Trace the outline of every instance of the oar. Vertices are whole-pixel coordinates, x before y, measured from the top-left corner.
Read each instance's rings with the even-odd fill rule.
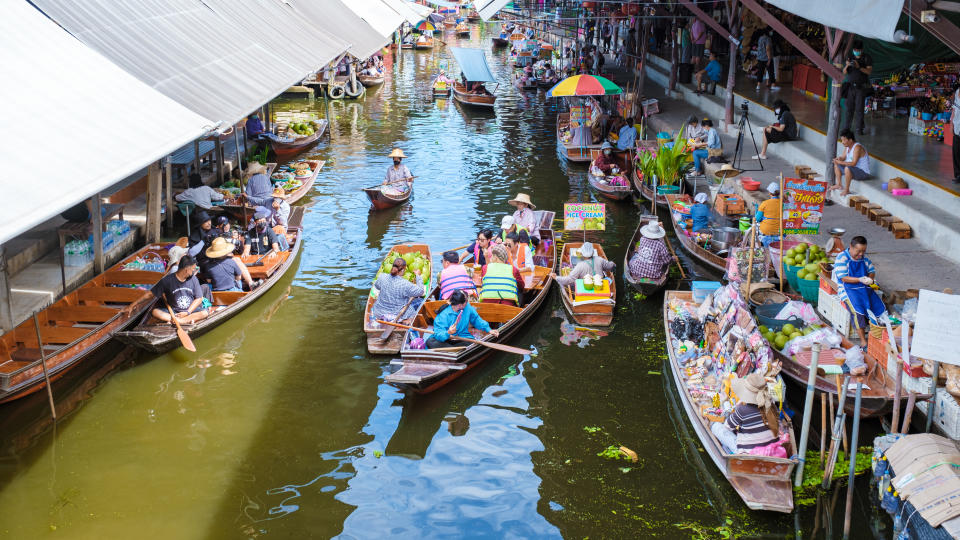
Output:
[[[483,341],[456,336],[450,336],[450,339],[478,344],[490,348],[520,355],[531,355],[531,350],[496,343]],[[387,321],[379,320],[377,322],[401,328],[414,330],[422,332],[426,334],[433,334],[433,331]]]
[[[176,317],[168,302],[164,298],[164,302],[173,322],[177,329],[177,335],[180,340],[183,347],[187,350],[192,352],[196,352],[196,348],[188,334],[182,327]]]
[[[368,187],[366,188],[361,188],[361,191],[369,189],[374,189],[379,188],[386,185],[390,185],[398,183],[408,183],[414,179],[419,177],[417,176],[409,176],[411,177],[406,177],[402,179],[393,181],[386,183]]]
[[[460,246],[455,248],[452,248],[445,251],[453,251],[455,252],[464,249],[468,248],[471,244],[467,244],[467,245]]]
[[[675,261],[683,279],[686,279],[686,276],[681,264],[680,263],[678,258],[673,249],[669,240],[665,239],[664,238],[664,242],[668,248]]]
[[[415,297],[411,296],[406,303],[401,309],[398,314],[394,320],[394,322],[399,322],[410,304]],[[383,340],[388,339],[394,330],[394,327],[390,326],[384,330],[379,339]]]
[[[252,267],[261,266],[263,265],[262,260],[265,257],[271,252],[269,250],[268,252],[262,255],[254,262],[249,264],[245,264],[246,267]]]

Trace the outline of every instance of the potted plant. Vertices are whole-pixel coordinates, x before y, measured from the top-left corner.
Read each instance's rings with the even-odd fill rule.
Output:
[[[682,126],[671,143],[661,144],[656,154],[654,168],[659,183],[658,194],[669,193],[675,193],[680,190],[677,186],[681,178],[692,168],[693,164],[688,159],[683,127]]]

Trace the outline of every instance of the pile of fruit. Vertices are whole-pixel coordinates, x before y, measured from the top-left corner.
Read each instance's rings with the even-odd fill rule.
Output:
[[[786,252],[783,259],[783,263],[788,266],[800,267],[797,273],[798,279],[813,280],[819,279],[819,264],[828,260],[827,255],[819,246],[805,243],[800,243]]]
[[[294,133],[295,134],[301,136],[308,136],[313,135],[315,131],[314,127],[312,123],[306,122],[295,122],[289,124],[287,128],[287,135],[292,137]]]
[[[382,272],[389,274],[394,262],[397,258],[401,258],[407,263],[406,270],[403,277],[412,283],[416,283],[416,279],[415,270],[419,270],[426,284],[429,280],[431,264],[429,259],[421,253],[417,252],[412,252],[401,254],[395,251],[391,251],[385,259],[373,280],[375,282]]]
[[[821,328],[819,325],[810,325],[800,329],[792,324],[787,323],[780,330],[776,332],[763,325],[758,326],[761,333],[771,346],[775,347],[778,351],[782,351],[787,343],[794,338],[807,335]]]

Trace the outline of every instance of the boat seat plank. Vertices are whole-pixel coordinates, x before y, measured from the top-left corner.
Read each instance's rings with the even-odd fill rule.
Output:
[[[104,283],[108,285],[115,284],[123,285],[134,284],[139,284],[154,285],[164,274],[160,272],[141,270],[119,270],[121,271],[112,270],[103,273]]]
[[[78,300],[83,301],[118,303],[133,303],[145,296],[151,293],[147,290],[126,288],[122,287],[105,287],[91,286],[82,288],[77,291]]]
[[[229,291],[212,291],[214,305],[220,305],[225,306],[233,304],[248,294],[247,292]]]
[[[0,363],[0,373],[9,374],[30,365],[34,361],[40,358],[39,349],[27,349],[36,352],[35,358],[26,359],[18,357],[14,358],[11,360]],[[19,351],[15,351],[15,353]]]
[[[82,305],[72,306],[66,305],[64,306],[54,306],[46,310],[47,320],[58,321],[83,322],[102,323],[107,321],[114,317],[119,311],[118,309],[101,306],[92,306]]]
[[[518,307],[503,304],[481,303],[471,303],[476,309],[481,318],[490,323],[505,323],[513,319],[521,313],[522,309]]]
[[[68,326],[53,326],[43,325],[40,332],[44,345],[56,344],[62,345],[71,343],[88,335],[93,330],[90,328],[80,328]],[[37,347],[38,345],[35,329],[31,327],[27,329],[18,328],[16,331],[16,340],[23,343],[27,346]]]

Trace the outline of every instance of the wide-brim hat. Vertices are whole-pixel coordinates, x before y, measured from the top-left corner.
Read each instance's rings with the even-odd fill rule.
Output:
[[[719,177],[727,178],[739,175],[742,171],[735,168],[729,164],[725,164],[714,174]]]
[[[218,237],[213,240],[210,247],[204,252],[207,257],[212,259],[219,258],[232,253],[234,249],[234,246],[221,237]]]
[[[189,248],[177,245],[175,245],[168,250],[168,260],[170,265],[177,264],[181,258],[188,253],[188,249]]]
[[[587,258],[593,257],[596,252],[591,242],[584,242],[580,248],[579,247],[579,252],[582,257]]]
[[[605,141],[601,146],[601,150],[610,149],[614,148],[613,147],[612,145],[609,141]]]
[[[257,161],[253,161],[248,163],[246,170],[244,171],[244,175],[248,177],[257,174],[265,173],[267,169],[265,166]]]
[[[666,233],[664,229],[660,225],[656,223],[649,223],[642,227],[640,231],[642,236],[653,239],[659,239],[664,237]]]
[[[405,158],[407,157],[404,153],[400,148],[394,148],[388,157],[393,158]]]
[[[286,193],[283,188],[279,186],[275,186],[272,193],[272,196],[276,198],[284,198],[286,197]]]
[[[531,201],[529,196],[524,193],[519,193],[515,198],[508,201],[510,205],[516,206],[520,203],[524,203],[533,209],[537,208]]]
[[[757,404],[757,396],[766,386],[766,381],[760,373],[753,372],[742,378],[734,378],[731,383],[731,388],[738,398],[740,402],[744,403]]]

